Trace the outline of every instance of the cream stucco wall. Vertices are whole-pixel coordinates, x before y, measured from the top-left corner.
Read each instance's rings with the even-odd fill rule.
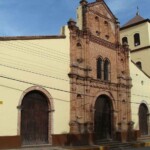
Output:
[[[145,22],[138,25],[135,25],[135,26],[124,29],[120,31],[121,39],[121,43],[123,37],[127,37],[128,39],[129,48],[131,49],[131,58],[135,63],[140,61],[142,65],[142,69],[149,75],[150,75],[150,68],[148,64],[149,64],[150,52],[150,24],[149,22]],[[134,46],[134,35],[135,33],[139,33],[140,35],[140,40],[141,44],[137,46]]]
[[[0,136],[6,136],[15,135],[19,134],[18,130],[19,109],[17,109],[19,102],[24,91],[29,88],[34,86],[39,87],[47,91],[52,98],[53,103],[54,107],[53,117],[52,134],[60,134],[65,132],[69,132],[70,106],[70,88],[68,74],[70,70],[70,49],[69,32],[66,26],[65,31],[66,38],[62,39],[47,39],[25,40],[20,40],[0,41],[0,71],[0,115]]]
[[[83,24],[83,19],[82,10],[82,6],[79,6],[77,9],[77,26],[78,26],[80,30],[82,30]]]
[[[150,33],[150,23],[148,23],[148,33]],[[148,34],[149,38],[149,44],[150,42],[150,34]]]
[[[150,69],[149,65],[150,59],[149,61],[150,55],[150,48],[146,48],[148,49],[139,50],[141,51],[132,52],[131,55],[132,59],[135,63],[140,61],[142,65],[142,69],[149,75],[150,75]]]
[[[150,108],[149,104],[150,100],[150,80],[142,71],[138,69],[134,63],[130,62],[130,71],[132,80],[132,84],[133,86],[131,90],[131,109],[132,119],[135,123],[135,129],[139,130],[139,120],[138,115],[139,107],[141,103],[145,103],[147,106],[149,110],[150,113]]]
[[[135,26],[124,29],[120,31],[120,38],[122,43],[122,39],[123,37],[127,37],[128,39],[128,43],[131,50],[137,49],[143,47],[150,45],[150,38],[148,33],[150,33],[150,32],[148,32],[150,27],[148,26],[150,26],[148,22],[146,22]],[[137,46],[134,46],[134,35],[135,33],[139,33],[140,35],[140,40],[141,44]]]
[[[128,39],[129,48],[131,49],[131,56],[130,54],[131,59],[133,62],[130,61],[130,73],[132,80],[132,84],[133,86],[131,90],[131,107],[132,121],[135,122],[134,127],[137,130],[139,130],[139,110],[140,104],[145,103],[150,113],[150,104],[149,106],[150,98],[150,79],[146,74],[150,75],[149,61],[150,55],[150,47],[149,49],[150,43],[150,24],[149,22],[145,22],[122,30],[120,32],[120,41],[122,44],[122,39],[123,37],[127,37]],[[141,42],[139,46],[134,46],[134,35],[135,33],[139,33],[140,35],[140,42]],[[142,63],[142,70],[144,71],[142,71],[134,64],[139,61]]]

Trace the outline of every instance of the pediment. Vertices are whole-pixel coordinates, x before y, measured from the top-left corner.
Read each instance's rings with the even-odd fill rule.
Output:
[[[91,5],[89,5],[89,8],[93,13],[102,15],[103,16],[112,20],[116,20],[116,18],[109,8],[104,1],[99,2],[91,3]]]

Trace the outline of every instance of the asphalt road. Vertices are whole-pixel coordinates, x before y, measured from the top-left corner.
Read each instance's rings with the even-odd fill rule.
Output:
[[[8,149],[11,150],[59,150],[56,148],[52,149],[54,148],[22,148],[20,149]],[[144,148],[139,148],[125,149],[117,149],[120,150],[150,150],[150,147],[146,147]],[[60,148],[60,150],[61,150],[61,149]]]
[[[69,149],[65,149],[65,148],[60,148],[60,147],[37,147],[35,148],[34,146],[33,148],[5,149],[5,150],[69,150]],[[121,149],[119,148],[117,150],[150,150],[150,147],[145,147],[145,148],[130,148],[128,149],[126,148],[126,149],[124,149],[123,148]],[[71,150],[71,149],[70,149]],[[86,150],[86,149],[85,150]]]
[[[150,150],[150,147],[146,147],[144,148],[139,148],[127,149],[121,149],[124,150]]]
[[[59,147],[35,147],[31,148],[27,147],[29,148],[22,148],[24,147],[17,149],[4,149],[7,150],[66,150],[64,149],[63,149]]]

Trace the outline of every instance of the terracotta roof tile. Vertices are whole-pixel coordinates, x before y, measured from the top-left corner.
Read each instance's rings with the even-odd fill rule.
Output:
[[[136,15],[136,16],[127,22],[127,23],[122,26],[122,27],[126,27],[134,24],[142,21],[145,20],[144,18],[139,15]]]

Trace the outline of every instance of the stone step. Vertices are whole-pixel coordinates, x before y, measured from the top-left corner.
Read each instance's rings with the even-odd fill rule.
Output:
[[[106,140],[98,140],[94,143],[98,144],[102,144],[115,143],[121,143],[118,141]]]
[[[150,135],[142,135],[142,136],[138,138],[137,142],[134,147],[150,147]]]
[[[55,147],[49,146],[51,147],[47,146],[32,146],[28,147],[23,147],[15,149],[4,149],[7,150],[67,150],[67,149],[60,147]]]
[[[67,150],[65,148],[54,146],[52,146],[48,144],[43,144],[39,145],[29,145],[23,146],[19,149],[24,150]]]
[[[126,143],[127,144],[122,144],[110,145],[109,148],[110,146],[110,150],[114,150],[125,149],[132,148],[132,144]]]
[[[142,135],[139,139],[138,137],[138,140],[150,140],[150,135],[145,135],[143,137]]]
[[[133,144],[133,143],[128,142],[124,143],[118,142],[120,141],[116,141],[108,140],[110,141],[106,140],[100,140],[95,143],[98,145],[100,145],[105,147],[109,147],[111,149],[109,150],[113,150],[118,149],[118,150],[122,148],[125,148],[123,149],[127,148],[131,148]]]

